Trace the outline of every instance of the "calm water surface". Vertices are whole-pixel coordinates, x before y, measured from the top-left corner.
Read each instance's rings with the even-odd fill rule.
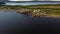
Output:
[[[24,33],[29,34],[30,33],[34,33],[47,32],[52,31],[50,32],[55,32],[60,31],[60,19],[55,18],[57,19],[51,18],[42,17],[38,18],[29,16],[17,13],[15,11],[7,10],[0,10],[0,33],[3,34],[13,34],[22,33],[20,34]]]

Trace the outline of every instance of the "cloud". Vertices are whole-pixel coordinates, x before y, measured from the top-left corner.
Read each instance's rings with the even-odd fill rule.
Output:
[[[11,1],[60,1],[60,0],[0,0],[0,2]]]
[[[33,0],[8,0],[11,1],[35,1]]]
[[[4,2],[9,0],[0,0],[0,2]]]
[[[53,1],[60,1],[60,0],[50,0]]]

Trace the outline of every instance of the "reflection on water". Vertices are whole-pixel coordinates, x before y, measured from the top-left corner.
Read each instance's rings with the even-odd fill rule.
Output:
[[[38,33],[41,31],[42,32],[46,31],[44,32],[51,31],[58,31],[59,30],[60,32],[60,19],[55,18],[57,19],[51,18],[42,17],[38,18],[29,16],[20,14],[13,11],[7,11],[7,9],[4,13],[4,10],[0,10],[0,33],[12,33],[10,34],[15,33],[15,34],[20,33],[30,33],[28,32],[33,33],[31,32],[35,33],[39,32]]]

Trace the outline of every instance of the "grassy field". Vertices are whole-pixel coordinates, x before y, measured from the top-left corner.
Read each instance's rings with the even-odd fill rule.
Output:
[[[60,4],[53,4],[55,5],[50,4],[47,4],[43,5],[36,5],[24,6],[16,6],[4,5],[0,5],[0,9],[3,10],[1,9],[5,9],[9,10],[7,9],[16,10],[16,12],[21,13],[25,13],[23,14],[27,13],[28,15],[37,16],[44,16],[51,15],[55,16],[59,15],[60,17]]]

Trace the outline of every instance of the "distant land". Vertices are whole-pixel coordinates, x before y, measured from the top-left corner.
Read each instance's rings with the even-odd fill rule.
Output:
[[[24,5],[22,6],[32,5],[43,4],[60,4],[60,2],[58,1],[52,1],[54,2],[50,1],[7,1],[3,2],[0,2],[0,4],[4,4],[3,3],[6,5]]]
[[[55,17],[60,18],[60,3],[59,2],[55,4],[38,4],[32,5],[34,4],[29,5],[25,4],[28,6],[23,6],[24,2],[22,5],[13,5],[15,6],[9,5],[5,5],[7,4],[3,5],[0,5],[0,10],[14,10],[18,13],[20,13],[26,15],[37,17],[43,17],[41,16],[48,17]],[[3,2],[2,4],[4,4]],[[28,4],[29,4],[29,3],[28,2]]]

